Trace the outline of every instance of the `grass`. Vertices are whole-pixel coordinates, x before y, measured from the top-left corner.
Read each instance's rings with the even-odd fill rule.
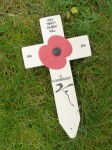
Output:
[[[112,5],[111,0],[57,0],[17,0],[1,0],[0,3],[0,74],[0,150],[75,150],[111,150],[112,148],[111,134],[112,130],[112,82],[112,40]],[[48,68],[43,67],[26,70],[24,67],[21,51],[21,47],[31,45],[42,43],[42,37],[38,18],[60,14],[62,18],[65,34],[68,39],[68,37],[79,36],[85,34],[89,35],[92,51],[92,57],[73,61],[71,63],[77,94],[81,117],[81,121],[77,136],[75,139],[70,139],[62,129],[58,122],[54,100],[50,79]],[[67,18],[67,13],[70,12],[72,7],[77,7],[79,12],[75,15],[71,14],[70,18]]]

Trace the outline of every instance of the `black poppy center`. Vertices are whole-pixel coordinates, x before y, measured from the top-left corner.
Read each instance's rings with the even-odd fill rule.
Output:
[[[55,47],[52,51],[53,55],[58,56],[61,54],[61,49],[56,47],[56,49]]]

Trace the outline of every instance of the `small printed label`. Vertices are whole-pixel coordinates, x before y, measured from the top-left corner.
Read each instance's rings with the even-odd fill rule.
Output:
[[[86,47],[86,44],[81,44],[81,48]]]
[[[59,77],[59,78],[52,80],[52,82],[58,82],[68,80],[72,79],[71,78],[70,76],[64,77],[63,78],[61,74]]]
[[[27,58],[31,58],[33,56],[31,55],[27,55]]]
[[[57,28],[56,21],[55,22],[53,18],[49,18],[48,20],[47,18],[47,22],[46,25],[47,23],[47,28],[49,31],[50,32],[56,32],[56,29],[54,28]]]

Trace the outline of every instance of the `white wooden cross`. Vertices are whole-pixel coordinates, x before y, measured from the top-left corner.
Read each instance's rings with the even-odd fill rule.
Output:
[[[72,47],[72,51],[71,55],[66,58],[67,62],[65,66],[61,69],[49,69],[51,77],[52,84],[55,100],[59,122],[70,138],[74,138],[76,136],[80,121],[80,117],[77,100],[73,79],[69,60],[73,60],[86,57],[91,56],[91,50],[88,37],[87,35],[82,35],[84,36],[75,37],[67,39],[70,43]],[[55,35],[59,35],[63,37],[64,37],[64,35],[62,23],[60,15],[55,15],[57,16],[52,16],[40,19],[41,30],[43,37],[43,39],[44,43],[42,44],[25,47],[22,48],[22,52],[24,61],[25,68],[30,68],[42,66],[44,65],[41,61],[39,55],[39,50],[43,45],[47,44],[49,38]]]

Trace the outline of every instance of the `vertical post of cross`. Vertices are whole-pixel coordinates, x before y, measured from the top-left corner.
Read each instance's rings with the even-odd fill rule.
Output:
[[[75,137],[75,136],[77,132],[80,120],[80,118],[78,106],[75,89],[72,74],[69,60],[67,60],[67,63],[65,67],[61,69],[53,70],[55,69],[50,69],[49,68],[51,77],[53,90],[55,99],[56,106],[57,108],[57,112],[60,124],[71,138]],[[45,43],[47,43],[49,38],[54,35],[57,35],[64,36],[63,28],[60,16],[59,15],[57,16],[44,18],[40,19],[41,30],[43,37],[44,44]],[[60,87],[61,85],[63,90],[58,91],[59,88],[62,88]]]

